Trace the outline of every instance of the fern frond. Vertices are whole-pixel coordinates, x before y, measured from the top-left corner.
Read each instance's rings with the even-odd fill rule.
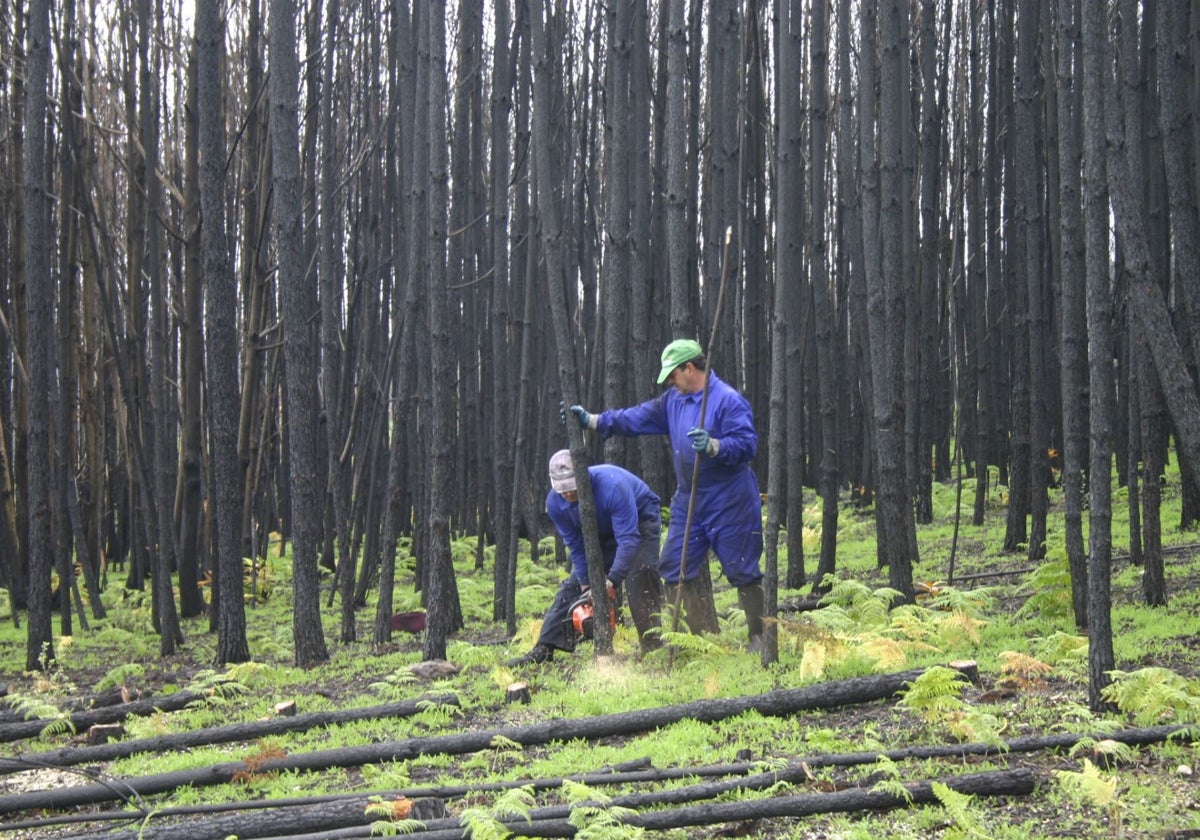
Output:
[[[42,719],[55,719],[65,714],[55,704],[44,698],[36,695],[27,695],[15,692],[4,697],[2,702],[10,707],[25,720]]]
[[[872,792],[877,792],[886,793],[901,799],[908,803],[912,802],[912,794],[899,779],[891,778],[880,780],[871,788]]]
[[[1034,593],[1018,611],[1018,615],[1037,614],[1047,618],[1064,618],[1070,615],[1072,610],[1072,594],[1069,564],[1065,553],[1042,564],[1028,576],[1028,581]]]
[[[956,827],[961,831],[969,836],[979,838],[986,838],[990,836],[981,828],[981,818],[975,811],[973,807],[973,796],[955,791],[944,783],[934,781],[931,786],[934,793]]]
[[[939,638],[948,646],[952,646],[965,640],[972,644],[977,644],[980,639],[980,628],[985,626],[986,622],[977,619],[964,610],[955,610],[944,614],[944,619],[938,622]]]
[[[977,617],[985,612],[994,605],[996,598],[994,587],[982,587],[970,590],[963,590],[947,585],[938,586],[936,592],[927,603],[928,607],[933,610],[961,610]]]
[[[1085,758],[1083,762],[1083,770],[1079,772],[1069,771],[1054,771],[1059,783],[1065,792],[1077,800],[1103,807],[1111,804],[1115,801],[1117,793],[1117,782],[1115,778],[1105,779],[1098,767]]]
[[[504,750],[523,751],[525,746],[500,734],[495,734],[490,743],[490,747],[495,750]]]
[[[803,653],[800,664],[799,673],[800,681],[805,682],[811,680],[820,680],[824,675],[825,665],[828,651],[825,645],[814,641],[804,643]]]
[[[75,728],[69,717],[65,712],[61,716],[56,718],[50,722],[40,731],[39,736],[43,738],[49,738],[64,735],[71,735],[75,734]]]
[[[724,650],[721,646],[707,637],[686,632],[676,632],[664,631],[660,636],[666,644],[674,647],[679,651],[694,655],[698,657],[709,657],[724,654]]]
[[[877,636],[867,640],[861,647],[862,652],[869,658],[875,662],[875,671],[887,671],[896,670],[903,667],[907,660],[907,656],[899,643],[885,637]]]
[[[564,779],[561,789],[562,794],[568,804],[575,806],[581,803],[594,802],[603,805],[611,801],[610,797],[594,789],[587,784],[569,779]]]
[[[1169,720],[1188,722],[1200,721],[1200,682],[1189,680],[1167,669],[1159,667],[1148,667],[1132,672],[1112,671],[1113,682],[1102,690],[1102,697],[1116,704],[1124,712],[1132,715],[1140,725],[1149,725]]]
[[[139,663],[131,662],[119,665],[111,670],[94,685],[93,690],[98,693],[117,686],[123,685],[130,680],[144,676],[145,672],[144,666]]]
[[[530,812],[535,804],[534,790],[532,785],[527,785],[505,791],[497,800],[493,806],[492,813],[502,817],[518,817],[526,820],[530,819]]]

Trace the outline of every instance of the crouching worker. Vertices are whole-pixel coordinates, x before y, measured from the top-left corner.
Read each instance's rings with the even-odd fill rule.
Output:
[[[658,564],[661,523],[660,499],[639,477],[615,465],[601,464],[589,468],[597,516],[597,523],[609,591],[624,587],[643,653],[657,648],[663,596]],[[587,561],[571,453],[564,448],[550,458],[549,473],[552,489],[546,500],[546,510],[569,551],[572,571],[560,586],[553,602],[545,614],[537,644],[524,656],[509,661],[509,666],[551,661],[555,650],[570,652],[575,648],[575,632],[570,625],[570,607],[589,589]]]

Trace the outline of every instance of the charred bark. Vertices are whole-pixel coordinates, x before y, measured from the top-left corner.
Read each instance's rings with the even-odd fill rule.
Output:
[[[923,673],[917,669],[898,673],[857,678],[742,697],[695,701],[679,705],[576,719],[552,720],[538,724],[315,751],[257,764],[252,771],[256,773],[348,767],[387,761],[401,761],[434,754],[458,755],[490,748],[497,735],[525,746],[575,739],[607,737],[653,730],[685,718],[703,722],[727,719],[751,710],[768,716],[784,716],[804,711],[870,702],[891,697]],[[202,786],[225,783],[251,770],[245,762],[238,761],[121,780],[120,784],[95,784],[0,797],[0,813],[39,808],[62,808],[82,804],[110,801],[131,794],[148,795],[169,791],[185,785]]]
[[[416,700],[410,700],[349,710],[321,712],[226,725],[187,732],[88,747],[70,747],[38,753],[0,759],[0,774],[20,772],[35,766],[70,766],[92,762],[108,761],[141,753],[181,750],[205,745],[246,741],[286,732],[295,732],[356,721],[410,716],[419,712],[429,703],[459,706],[458,698],[453,695],[442,695]]]

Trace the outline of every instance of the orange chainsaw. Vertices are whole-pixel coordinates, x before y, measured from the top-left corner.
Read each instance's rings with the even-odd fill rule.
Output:
[[[594,638],[594,618],[595,608],[590,590],[584,593],[569,606],[566,624],[567,636],[574,643],[584,640],[590,640]],[[616,629],[616,595],[615,590],[609,589],[609,596],[610,605],[609,614],[609,620],[610,628]]]

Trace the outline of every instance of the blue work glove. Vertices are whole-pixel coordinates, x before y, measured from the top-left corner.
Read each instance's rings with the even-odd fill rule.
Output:
[[[691,439],[693,449],[699,453],[704,453],[710,456],[715,456],[719,450],[719,443],[718,439],[711,437],[707,430],[698,427],[692,429],[687,432],[687,436]]]
[[[596,429],[596,417],[588,413],[581,405],[572,405],[569,410],[577,419],[582,429]]]

